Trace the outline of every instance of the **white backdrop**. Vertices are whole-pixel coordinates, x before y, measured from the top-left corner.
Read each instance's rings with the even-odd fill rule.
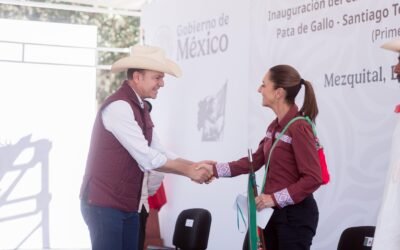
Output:
[[[166,146],[182,157],[192,160],[214,159],[224,161],[246,154],[248,142],[248,106],[247,101],[249,56],[249,37],[248,22],[242,22],[249,19],[249,4],[244,1],[240,6],[232,5],[230,0],[216,1],[188,1],[175,0],[171,1],[158,1],[143,11],[142,24],[145,29],[145,43],[163,46],[178,62],[184,71],[181,79],[166,78],[166,85],[153,105],[152,115],[155,122],[155,128]],[[178,213],[187,208],[200,207],[209,209],[213,217],[209,246],[210,249],[225,249],[230,245],[240,245],[244,236],[237,232],[235,213],[233,209],[233,202],[237,193],[245,191],[247,181],[245,176],[230,180],[217,181],[209,186],[200,186],[183,177],[175,176],[168,176],[165,185],[168,203],[162,210],[161,223],[162,233],[166,243],[171,244],[173,230]]]
[[[380,49],[382,43],[400,36],[399,17],[400,13],[398,1],[351,0],[265,1],[241,1],[234,4],[230,1],[194,1],[174,0],[170,1],[155,1],[145,8],[142,21],[145,32],[146,43],[162,46],[176,59],[183,69],[184,77],[180,79],[167,79],[167,84],[154,104],[153,116],[158,133],[168,147],[180,155],[193,160],[212,159],[220,161],[233,160],[245,155],[247,147],[255,149],[267,126],[274,119],[273,113],[260,106],[261,99],[256,90],[268,68],[277,64],[289,64],[297,68],[303,77],[314,84],[320,110],[317,127],[320,138],[325,148],[333,182],[317,191],[316,196],[320,209],[320,219],[318,231],[312,249],[336,249],[340,233],[348,226],[374,225],[380,204],[389,159],[390,147],[396,117],[393,111],[399,95],[399,83],[393,78],[391,66],[396,62],[397,54]],[[246,189],[246,177],[217,181],[209,186],[198,186],[181,177],[168,176],[166,182],[168,202],[161,212],[162,237],[170,244],[177,214],[183,209],[193,207],[204,207],[211,211],[213,219],[208,249],[241,249],[243,236],[236,227],[236,211],[232,209],[234,197]],[[216,121],[213,117],[223,117],[224,125],[222,129],[217,121],[214,125],[222,136],[210,137],[206,141],[197,126],[199,121],[204,121],[201,115],[202,105],[208,100],[218,100],[217,94],[226,82],[225,116],[213,114],[207,121]],[[222,50],[204,50],[212,47],[218,39],[222,43]],[[227,24],[219,26],[218,21],[222,15],[230,18]],[[230,43],[224,48],[224,33]],[[214,19],[217,25],[207,27]],[[302,105],[302,95],[298,104]]]
[[[90,137],[90,133],[96,109],[95,93],[96,77],[95,63],[97,35],[97,28],[93,26],[74,25],[0,19],[0,117],[0,222],[0,249],[80,248],[89,246],[90,242],[88,231],[80,213],[79,190],[83,175]]]
[[[247,103],[249,55],[248,41],[249,37],[248,24],[241,20],[248,19],[248,5],[244,4],[239,8],[227,0],[215,2],[209,1],[160,1],[146,9],[142,18],[142,24],[145,29],[145,43],[156,44],[167,49],[182,67],[183,77],[177,80],[170,78],[166,79],[166,85],[154,103],[153,115],[156,128],[166,145],[180,156],[196,161],[205,159],[226,160],[232,159],[247,152],[248,126],[247,117]],[[200,186],[183,177],[168,176],[165,186],[167,194],[168,203],[162,210],[161,223],[163,238],[170,244],[177,215],[184,209],[195,207],[206,207],[213,215],[213,226],[210,235],[209,249],[224,249],[229,244],[240,245],[243,236],[233,237],[238,234],[236,227],[236,217],[234,217],[233,202],[237,193],[245,191],[247,177],[219,181],[207,186]],[[237,105],[230,105],[233,101]]]

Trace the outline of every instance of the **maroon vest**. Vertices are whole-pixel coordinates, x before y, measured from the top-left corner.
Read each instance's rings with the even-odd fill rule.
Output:
[[[81,188],[80,199],[86,199],[89,204],[115,208],[127,212],[138,211],[138,207],[141,195],[141,190],[143,178],[143,173],[138,166],[136,161],[114,136],[112,133],[105,129],[102,119],[101,113],[104,108],[113,101],[122,100],[129,103],[133,111],[135,119],[142,130],[145,137],[150,145],[152,137],[153,124],[149,112],[149,107],[145,104],[144,110],[140,106],[139,101],[135,93],[126,80],[119,89],[112,95],[106,99],[97,114],[92,133],[91,141],[85,174]]]

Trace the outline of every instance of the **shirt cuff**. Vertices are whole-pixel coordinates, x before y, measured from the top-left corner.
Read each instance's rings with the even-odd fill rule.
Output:
[[[228,163],[217,163],[215,166],[217,173],[217,177],[231,177],[231,173],[230,168]]]
[[[294,202],[289,193],[287,189],[288,188],[286,188],[274,193],[273,195],[278,206],[281,208],[285,207],[289,205],[293,205],[294,203]]]
[[[161,154],[157,154],[156,157],[154,157],[151,161],[151,167],[152,165],[151,169],[156,169],[165,165],[167,161],[167,157],[165,155]]]

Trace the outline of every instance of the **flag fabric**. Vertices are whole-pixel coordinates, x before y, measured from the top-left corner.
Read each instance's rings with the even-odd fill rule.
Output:
[[[253,173],[249,173],[248,188],[248,214],[249,230],[248,228],[249,234],[249,250],[257,250],[258,248],[258,241],[259,241],[258,237],[256,215],[256,206],[254,192],[255,181],[254,172]]]
[[[153,209],[160,210],[163,205],[166,204],[167,201],[165,192],[164,187],[162,182],[161,184],[157,191],[154,195],[148,197],[148,200],[150,208]]]
[[[395,113],[400,113],[400,104],[396,106],[395,109]]]

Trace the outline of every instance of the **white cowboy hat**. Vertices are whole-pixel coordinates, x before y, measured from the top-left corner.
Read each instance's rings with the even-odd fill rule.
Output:
[[[130,56],[122,58],[113,63],[111,70],[113,73],[117,73],[126,70],[130,68],[152,70],[166,73],[176,77],[180,77],[182,73],[180,67],[174,62],[166,57],[164,51],[159,47],[139,45],[134,45],[136,46],[131,47],[131,51]]]
[[[396,40],[393,40],[386,43],[381,46],[381,48],[382,48],[393,51],[398,52],[400,52],[400,39]]]

